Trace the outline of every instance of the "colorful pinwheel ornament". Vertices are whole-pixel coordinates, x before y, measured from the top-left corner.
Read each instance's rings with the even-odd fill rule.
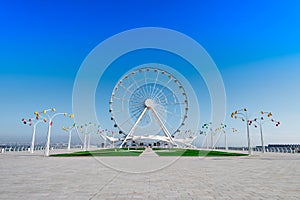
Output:
[[[23,124],[31,126],[33,126],[32,141],[31,140],[30,152],[33,153],[34,153],[35,140],[36,130],[37,124],[39,124],[39,123],[44,121],[39,119],[34,118],[30,118],[27,120],[24,118],[21,119],[21,120]]]
[[[76,129],[76,125],[75,122],[72,126],[66,127],[64,127],[63,125],[62,130],[68,132],[68,147],[67,148],[69,152],[71,148],[71,141],[72,133],[72,129],[73,131],[75,127]]]
[[[88,128],[92,126],[96,127],[98,125],[95,123],[89,122],[81,125],[77,125],[77,127],[75,123],[75,126],[79,132],[83,133],[84,140],[83,141],[83,150],[87,151],[90,145],[90,137],[91,131],[88,130]],[[87,141],[87,137],[88,135],[88,139]],[[97,134],[97,131],[96,132]]]
[[[267,122],[269,122],[273,123],[277,128],[280,124],[280,122],[270,117],[274,116],[273,115],[272,112],[268,112],[262,111],[260,113],[260,117],[254,118],[253,120],[249,120],[248,122],[249,126],[254,126],[256,128],[260,128],[261,143],[262,149],[262,153],[266,152],[265,151],[264,141],[263,132],[263,124]]]
[[[46,144],[45,151],[45,156],[49,156],[50,146],[51,126],[52,128],[53,124],[53,120],[56,116],[61,115],[65,116],[69,116],[69,118],[74,118],[74,115],[72,114],[68,114],[64,112],[65,113],[57,113],[55,108],[53,107],[49,109],[45,109],[40,112],[36,111],[34,113],[36,120],[38,120],[42,117],[44,122],[48,122],[48,131]]]

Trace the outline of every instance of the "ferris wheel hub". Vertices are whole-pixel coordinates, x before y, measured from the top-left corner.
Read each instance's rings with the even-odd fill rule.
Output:
[[[146,99],[144,103],[147,108],[154,108],[155,106],[155,101],[152,99]]]

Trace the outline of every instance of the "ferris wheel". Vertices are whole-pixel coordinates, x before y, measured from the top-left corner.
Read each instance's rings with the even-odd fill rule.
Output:
[[[170,73],[161,69],[148,67],[146,68],[139,68],[132,71],[123,76],[114,87],[109,103],[110,107],[109,111],[111,115],[111,119],[114,123],[114,127],[118,129],[120,134],[123,134],[124,139],[120,147],[122,147],[128,140],[134,140],[134,137],[143,136],[143,138],[154,139],[161,139],[169,142],[174,145],[176,145],[173,139],[174,135],[185,125],[185,121],[187,117],[188,107],[188,99],[183,85]]]

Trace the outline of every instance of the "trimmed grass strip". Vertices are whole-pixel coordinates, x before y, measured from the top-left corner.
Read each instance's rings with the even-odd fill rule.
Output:
[[[213,156],[217,157],[224,156],[248,156],[248,154],[236,153],[231,152],[215,151],[204,150],[190,149],[179,149],[173,148],[175,149],[161,149],[155,150],[155,153],[159,155],[160,156]]]
[[[137,150],[134,148],[129,150],[126,148],[122,149],[105,149],[90,151],[83,151],[70,153],[56,154],[50,156],[57,157],[67,157],[86,156],[138,156],[144,151],[142,150]]]

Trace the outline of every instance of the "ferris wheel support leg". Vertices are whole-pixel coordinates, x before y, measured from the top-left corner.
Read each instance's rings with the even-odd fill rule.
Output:
[[[138,124],[139,123],[146,112],[148,108],[146,106],[145,108],[135,123],[131,129],[128,134],[125,138],[121,145],[120,146],[121,149],[123,146],[131,135],[132,135],[136,128]]]
[[[162,122],[154,108],[151,107],[151,109],[154,114],[154,115],[162,129],[166,136],[169,137],[170,141],[174,147],[176,144],[172,138],[171,134],[169,132]]]

